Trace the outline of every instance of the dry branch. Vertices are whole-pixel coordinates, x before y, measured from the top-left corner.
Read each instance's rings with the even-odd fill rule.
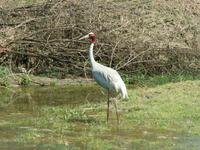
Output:
[[[92,2],[89,0],[82,1],[78,0],[48,0],[39,4],[35,4],[13,8],[0,8],[0,63],[5,65],[11,62],[13,69],[22,65],[28,70],[34,68],[35,73],[48,70],[52,70],[74,75],[87,77],[89,70],[88,55],[87,50],[89,46],[88,42],[77,41],[79,37],[91,31],[97,33],[98,40],[95,46],[95,57],[97,61],[130,74],[139,71],[153,73],[159,73],[176,69],[199,69],[200,59],[200,32],[200,25],[198,22],[200,15],[200,7],[197,0],[191,1],[183,0],[167,1],[163,0],[143,1],[138,0],[130,1],[107,1],[101,0]]]

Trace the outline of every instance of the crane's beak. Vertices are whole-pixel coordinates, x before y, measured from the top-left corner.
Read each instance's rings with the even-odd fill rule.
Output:
[[[89,34],[88,34],[84,36],[79,39],[80,40],[84,39],[89,38]]]

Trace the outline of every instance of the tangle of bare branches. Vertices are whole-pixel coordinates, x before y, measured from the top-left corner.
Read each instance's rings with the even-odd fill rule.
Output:
[[[46,0],[41,3],[36,3],[23,6],[13,7],[0,7],[0,61],[1,65],[9,65],[11,61],[13,70],[22,65],[28,70],[32,69],[34,73],[38,73],[50,70],[61,72],[64,74],[72,74],[78,76],[87,76],[89,71],[88,52],[89,43],[76,40],[81,36],[91,31],[96,32],[98,40],[95,46],[95,56],[96,60],[107,65],[130,74],[139,71],[154,73],[159,73],[176,69],[200,69],[200,36],[199,32],[200,26],[198,22],[200,14],[200,7],[196,1],[191,1],[183,0],[180,5],[179,0],[175,1],[167,1],[163,0],[157,1],[142,1],[138,0],[132,1],[107,1],[101,0],[97,1],[83,0],[85,1],[75,0],[52,0],[50,1]]]

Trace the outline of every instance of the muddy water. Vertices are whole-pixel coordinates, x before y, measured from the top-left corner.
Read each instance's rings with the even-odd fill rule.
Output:
[[[48,142],[28,142],[17,139],[17,136],[30,130],[35,132],[42,133],[47,140],[41,140],[44,141],[48,141],[48,137],[52,137],[57,138],[57,136],[61,136],[56,133],[51,129],[42,128],[38,128],[31,126],[22,126],[16,123],[20,120],[32,117],[38,118],[38,111],[42,108],[46,106],[54,106],[77,105],[81,105],[88,102],[93,103],[98,103],[101,101],[105,101],[105,96],[104,92],[98,86],[94,85],[80,86],[82,85],[69,85],[71,86],[53,87],[35,87],[21,88],[13,90],[9,89],[1,89],[0,92],[0,150],[4,150],[39,149],[56,149],[61,150],[67,149],[70,147],[73,149],[86,149],[91,148],[87,146],[87,141],[79,138],[84,134],[87,137],[91,137],[100,141],[105,141],[116,144],[116,149],[135,149],[139,150],[160,149],[164,147],[177,150],[187,150],[191,148],[196,149],[200,149],[200,136],[192,136],[182,135],[170,130],[162,131],[151,129],[138,128],[133,126],[128,129],[123,127],[127,125],[127,122],[123,122],[120,126],[111,125],[109,126],[110,130],[108,131],[102,131],[96,132],[88,130],[87,127],[79,122],[75,125],[73,130],[66,130],[62,132],[62,136],[66,138],[69,141],[67,143],[63,142],[59,143],[54,141]],[[104,148],[109,150],[109,146]]]

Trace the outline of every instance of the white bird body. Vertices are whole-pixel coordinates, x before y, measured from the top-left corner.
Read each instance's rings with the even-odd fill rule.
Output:
[[[119,92],[123,98],[128,98],[126,87],[123,81],[117,71],[113,69],[102,65],[98,63],[95,63],[95,67],[91,69],[93,70],[92,71],[93,77],[97,83],[106,89],[110,90],[111,91],[115,90],[118,94]]]
[[[108,99],[107,103],[108,107],[107,112],[107,120],[108,122],[109,114],[109,110],[110,96],[109,92],[114,90],[122,96],[122,98],[128,98],[127,90],[125,85],[122,79],[117,71],[109,67],[103,65],[96,62],[93,55],[93,50],[94,44],[96,41],[96,35],[92,32],[87,35],[81,38],[80,37],[80,41],[82,39],[89,38],[91,41],[91,43],[89,51],[90,65],[91,63],[93,77],[98,84],[104,88],[108,90]],[[118,122],[119,124],[119,119],[117,109],[117,105],[115,101],[115,103],[116,113]]]
[[[90,47],[90,52],[89,50],[90,58],[90,62],[92,67],[92,71],[93,77],[97,83],[106,89],[110,90],[111,91],[115,90],[116,92],[121,94],[122,98],[128,98],[127,90],[125,85],[121,77],[117,71],[113,69],[98,63],[94,60],[93,55],[93,49],[94,43],[92,43]]]

